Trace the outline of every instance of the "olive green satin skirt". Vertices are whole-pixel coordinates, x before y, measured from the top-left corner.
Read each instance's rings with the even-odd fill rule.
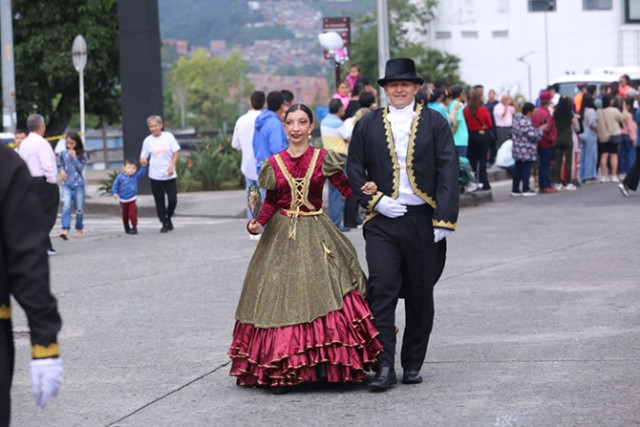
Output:
[[[301,216],[295,219],[278,214],[271,219],[260,240],[248,268],[236,314],[237,321],[263,328],[279,327],[309,322],[328,313],[342,308],[344,295],[355,289],[366,296],[366,278],[359,264],[355,249],[349,240],[335,227],[326,214],[311,216]],[[295,225],[295,240],[289,237],[294,221],[298,221]]]

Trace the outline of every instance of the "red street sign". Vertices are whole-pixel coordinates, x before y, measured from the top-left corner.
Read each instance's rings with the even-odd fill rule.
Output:
[[[346,52],[350,55],[350,17],[324,17],[323,20],[323,33],[330,32],[334,32],[338,33],[341,37],[343,41]],[[325,49],[323,49],[325,59],[333,59],[334,57]]]

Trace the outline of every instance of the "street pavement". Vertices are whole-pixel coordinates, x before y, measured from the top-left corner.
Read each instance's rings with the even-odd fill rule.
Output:
[[[87,213],[85,239],[54,242],[58,254],[50,258],[52,285],[64,322],[60,340],[66,378],[59,400],[42,411],[33,403],[29,390],[29,343],[22,309],[13,310],[17,352],[13,391],[13,426],[241,426],[258,425],[325,426],[640,426],[640,294],[638,259],[640,195],[623,198],[614,184],[587,185],[575,191],[524,198],[509,197],[510,182],[493,183],[492,202],[461,209],[458,229],[448,240],[448,263],[435,291],[436,318],[423,373],[426,382],[418,385],[401,385],[381,394],[369,393],[365,384],[303,386],[279,396],[262,389],[238,388],[229,373],[229,360],[226,355],[244,275],[255,246],[245,231],[246,219],[210,213],[221,203],[231,212],[243,212],[243,192],[210,193],[209,214],[196,215],[181,193],[174,231],[159,235],[160,224],[151,215],[141,218],[138,236],[124,235],[118,215]],[[357,249],[364,268],[364,243],[360,229],[346,233]],[[404,324],[402,302],[396,313],[401,336]],[[52,235],[59,234],[59,221]]]

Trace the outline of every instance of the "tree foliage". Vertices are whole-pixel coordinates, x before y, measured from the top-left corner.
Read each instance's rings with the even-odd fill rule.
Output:
[[[233,123],[239,115],[242,99],[250,95],[253,89],[251,83],[243,72],[247,64],[242,58],[241,53],[235,53],[226,58],[210,57],[204,49],[198,49],[190,59],[180,57],[171,73],[170,79],[174,102],[174,109],[179,108],[181,99],[180,94],[184,96],[185,109],[187,113],[188,124],[193,125],[200,131],[218,130],[225,122],[229,124]]]
[[[44,116],[47,124],[47,135],[56,135],[64,132],[72,116],[79,109],[79,77],[73,66],[71,55],[72,43],[77,34],[82,34],[87,42],[88,60],[84,71],[85,105],[86,113],[96,115],[109,124],[120,121],[119,66],[117,0],[67,0],[63,1],[13,0],[13,17],[17,117],[19,126],[24,126],[28,115],[35,112]]]
[[[451,84],[462,84],[459,75],[459,68],[460,58],[454,55],[434,49],[427,48],[421,43],[411,38],[412,34],[426,35],[427,25],[435,17],[434,12],[439,0],[423,0],[419,1],[401,0],[388,0],[389,18],[389,45],[391,57],[408,57],[415,60],[417,74],[430,81],[443,80]],[[378,74],[378,48],[376,18],[373,14],[360,18],[358,24],[359,32],[352,42],[351,49],[351,61],[359,65],[364,76],[370,77],[373,82]]]

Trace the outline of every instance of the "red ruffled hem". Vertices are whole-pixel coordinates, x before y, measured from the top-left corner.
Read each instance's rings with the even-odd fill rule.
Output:
[[[271,386],[294,385],[304,382],[318,381],[315,367],[320,363],[325,363],[328,382],[358,382],[363,380],[383,348],[376,338],[378,332],[373,324],[373,317],[366,302],[358,290],[354,290],[344,297],[342,309],[334,311],[309,323],[273,328],[259,328],[252,325],[236,322],[231,346],[228,354],[232,360],[230,375],[237,377],[237,384],[251,386],[267,385]]]

